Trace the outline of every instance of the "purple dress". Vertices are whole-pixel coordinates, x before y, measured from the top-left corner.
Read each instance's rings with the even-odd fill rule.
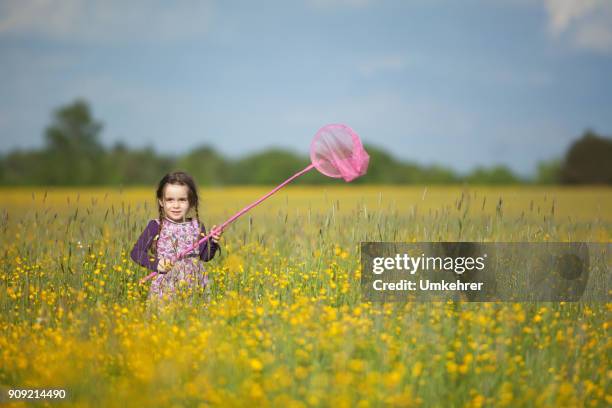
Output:
[[[203,225],[201,226],[195,218],[184,222],[176,222],[164,217],[161,233],[159,229],[159,220],[155,219],[150,221],[131,251],[131,258],[138,264],[156,272],[160,258],[170,259],[192,246],[207,233]],[[194,293],[203,288],[207,297],[209,289],[208,282],[208,275],[203,263],[212,259],[219,248],[218,244],[208,240],[179,259],[167,273],[158,273],[153,280],[149,293],[149,300],[161,300],[165,295],[171,300],[178,291],[190,290]],[[149,252],[157,233],[159,237],[157,243],[157,256],[153,257]]]

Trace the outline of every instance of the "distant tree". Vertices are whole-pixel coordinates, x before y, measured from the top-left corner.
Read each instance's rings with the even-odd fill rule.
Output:
[[[456,183],[460,181],[460,177],[452,170],[448,168],[436,165],[432,165],[423,169],[422,179],[424,183],[439,184],[447,184]]]
[[[42,181],[48,184],[99,184],[105,182],[105,175],[101,173],[104,150],[97,137],[102,129],[102,124],[92,117],[88,104],[83,100],[78,99],[74,102],[55,111],[53,122],[45,131],[46,144],[44,165],[46,170],[45,177]]]
[[[128,185],[154,185],[166,173],[175,169],[176,165],[175,159],[171,157],[158,156],[151,145],[142,149],[126,150],[122,152],[114,149],[113,160],[118,166],[122,183]]]
[[[103,166],[106,183],[114,185],[153,185],[160,179],[162,175],[174,168],[176,160],[171,157],[158,156],[152,146],[139,149],[129,149],[126,145],[121,142],[117,142],[106,152]]]
[[[184,170],[191,174],[200,185],[219,185],[227,183],[228,164],[224,158],[215,151],[212,147],[204,146],[196,148],[177,160],[176,167]]]
[[[41,180],[45,177],[45,168],[40,164],[45,163],[45,156],[39,151],[34,150],[28,151],[16,150],[7,154],[2,160],[1,166],[2,177],[1,179],[3,184],[12,185],[32,185],[39,184]]]
[[[303,157],[291,152],[280,149],[270,149],[262,152],[253,154],[233,162],[228,170],[228,183],[235,184],[266,184],[270,185],[275,184],[287,177],[306,167],[309,161]]]
[[[249,155],[236,160],[227,159],[210,147],[201,146],[180,157],[158,155],[151,146],[132,150],[120,141],[108,150],[98,141],[103,125],[93,117],[86,101],[79,99],[54,111],[52,122],[44,132],[45,144],[43,150],[16,150],[0,156],[0,184],[17,185],[74,185],[99,184],[154,185],[164,173],[173,170],[187,170],[202,185],[237,184],[276,184],[307,166],[311,162],[307,156],[280,149],[270,149]],[[448,184],[462,182],[478,184],[510,184],[526,182],[504,166],[478,167],[464,177],[445,167],[436,165],[426,166],[409,161],[400,160],[387,151],[367,144],[366,149],[370,157],[368,173],[353,182],[363,184]],[[569,148],[564,160],[540,161],[534,181],[541,184],[562,183],[612,183],[612,140],[588,131]],[[296,184],[326,184],[343,182],[323,175],[316,171],[311,171],[295,181]]]
[[[540,161],[537,166],[537,171],[535,179],[535,183],[540,184],[558,184],[560,180],[561,164],[561,159],[553,159],[548,161]]]
[[[482,167],[478,167],[465,177],[466,182],[474,184],[489,184],[493,185],[502,184],[513,184],[521,182],[521,181],[510,169],[502,165],[496,166],[489,169]]]
[[[612,184],[612,139],[605,138],[589,130],[584,133],[582,138],[572,144],[567,152],[561,168],[560,175],[561,182],[565,184]]]
[[[410,179],[410,169],[403,167],[401,162],[384,150],[372,145],[366,145],[364,146],[370,158],[369,161],[368,170],[365,176],[360,178],[355,181],[357,183],[382,183],[393,184],[404,181],[405,182]]]
[[[439,184],[452,183],[458,181],[457,175],[451,170],[444,167],[435,165],[429,166],[423,166],[413,162],[403,161],[399,160],[383,149],[366,144],[365,148],[370,157],[368,171],[366,175],[356,180],[355,182],[366,184],[370,183],[381,184],[413,184],[424,183]]]
[[[125,184],[130,184],[125,176],[125,168],[129,165],[130,157],[130,152],[127,146],[122,142],[116,142],[111,149],[106,152],[103,166],[105,170],[107,183],[112,185]]]

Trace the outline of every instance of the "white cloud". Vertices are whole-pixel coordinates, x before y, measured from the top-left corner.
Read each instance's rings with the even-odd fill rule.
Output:
[[[207,32],[211,23],[212,2],[192,0],[173,2],[127,2],[115,0],[24,0],[0,3],[0,35],[9,34],[44,37],[53,39],[80,42],[169,41],[197,36]]]
[[[608,0],[545,0],[545,4],[549,18],[549,31],[556,38],[567,36],[575,47],[605,53],[612,53],[612,1]]]

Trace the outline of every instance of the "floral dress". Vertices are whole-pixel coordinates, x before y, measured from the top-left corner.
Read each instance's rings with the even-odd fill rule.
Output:
[[[208,299],[210,291],[208,275],[196,247],[174,263],[171,269],[165,273],[160,272],[155,277],[150,287],[149,300],[162,300],[166,297],[171,300],[180,292],[190,295],[194,295],[202,289],[205,299]],[[192,246],[201,238],[201,230],[196,219],[184,222],[177,222],[164,218],[157,245],[157,259],[174,259],[178,254]]]

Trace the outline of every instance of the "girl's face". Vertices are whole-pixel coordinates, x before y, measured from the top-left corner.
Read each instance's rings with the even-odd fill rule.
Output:
[[[170,219],[177,222],[184,221],[187,213],[190,207],[188,199],[188,187],[184,185],[168,184],[164,188],[164,195],[163,200],[159,200],[159,205],[163,208],[165,216]]]

